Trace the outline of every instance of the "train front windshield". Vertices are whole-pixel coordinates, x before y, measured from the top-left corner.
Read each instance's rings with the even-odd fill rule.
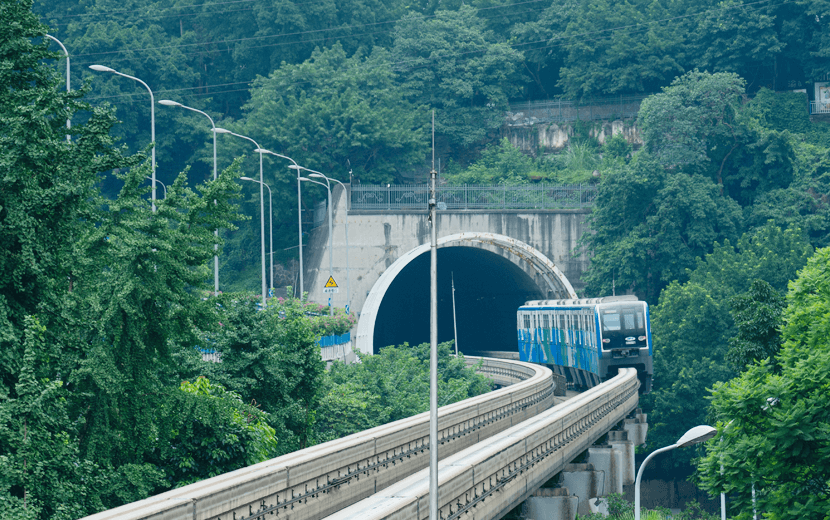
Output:
[[[638,348],[647,346],[647,337],[645,319],[645,309],[642,304],[634,305],[622,305],[604,306],[599,309],[603,349],[607,350],[619,348]]]

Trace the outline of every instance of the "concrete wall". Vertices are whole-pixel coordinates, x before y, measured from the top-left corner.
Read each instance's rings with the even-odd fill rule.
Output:
[[[514,146],[533,155],[540,153],[556,153],[566,149],[574,133],[573,123],[548,123],[534,125],[507,125],[502,129],[503,134]],[[643,142],[635,122],[629,121],[615,120],[617,121],[593,122],[584,123],[590,125],[589,134],[602,144],[612,136],[621,133],[635,148],[641,146]]]
[[[339,184],[333,191],[333,276],[339,287],[339,293],[331,295],[333,305],[343,307],[347,301],[347,285],[351,290],[351,312],[360,312],[367,295],[378,278],[397,258],[418,246],[429,242],[429,228],[426,211],[379,212],[375,211],[348,211],[348,196]],[[580,282],[581,273],[587,268],[588,260],[585,254],[573,259],[572,254],[580,237],[588,230],[586,220],[590,209],[569,210],[441,211],[438,218],[438,237],[442,237],[462,232],[488,232],[506,235],[526,243],[546,255],[565,275],[577,291],[585,285]],[[304,288],[312,301],[326,304],[330,295],[322,292],[329,275],[328,225],[323,225],[313,230],[304,252]],[[475,246],[501,255],[517,264],[535,279],[536,273],[527,267],[521,259],[495,246]],[[346,268],[346,222],[348,218],[349,238],[349,279]]]

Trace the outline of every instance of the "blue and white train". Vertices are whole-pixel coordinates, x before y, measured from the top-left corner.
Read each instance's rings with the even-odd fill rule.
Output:
[[[634,296],[613,296],[585,299],[528,301],[517,310],[517,326],[520,360],[550,365],[553,370],[567,377],[570,382],[579,387],[590,387],[605,379],[615,376],[619,367],[636,367],[641,382],[640,393],[650,392],[653,372],[652,365],[652,344],[648,305]]]

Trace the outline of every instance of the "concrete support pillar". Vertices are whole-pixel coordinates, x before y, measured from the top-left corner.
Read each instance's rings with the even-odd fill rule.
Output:
[[[560,486],[569,490],[574,495],[578,497],[577,513],[582,517],[591,513],[589,501],[592,498],[606,495],[605,494],[604,482],[605,478],[604,473],[600,471],[596,471],[592,464],[588,463],[586,464],[567,464],[560,474]]]
[[[634,442],[628,439],[628,433],[625,429],[621,431],[609,431],[607,443],[615,450],[620,452],[622,460],[622,483],[624,486],[634,484],[635,480],[635,447]]]
[[[579,498],[570,494],[567,488],[559,487],[561,488],[541,488],[525,501],[522,509],[523,517],[529,520],[575,520],[577,514]]]
[[[623,471],[623,454],[620,450],[616,450],[611,446],[593,446],[588,449],[588,453],[587,462],[593,465],[596,470],[604,473],[604,493],[596,495],[591,495],[591,498],[603,496],[613,493],[623,493],[623,482],[624,478]]]
[[[647,414],[643,414],[641,409],[637,408],[633,417],[626,418],[624,421],[624,429],[628,434],[628,439],[634,442],[635,445],[641,445],[645,444],[648,429]]]

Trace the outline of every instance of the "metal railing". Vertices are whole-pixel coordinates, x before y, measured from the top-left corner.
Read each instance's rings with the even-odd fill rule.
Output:
[[[555,123],[581,120],[585,121],[621,119],[636,117],[641,103],[649,94],[643,95],[608,97],[577,101],[559,98],[550,100],[511,104],[508,114],[508,124],[514,124],[525,125],[529,123]]]
[[[812,101],[810,104],[810,114],[830,114],[830,103],[826,102],[819,102]]]
[[[590,207],[596,198],[596,187],[592,185],[555,185],[539,184],[535,185],[507,186],[503,185],[482,186],[478,185],[440,186],[437,190],[439,209],[456,210],[542,209],[573,209]],[[377,186],[360,184],[351,186],[351,210],[393,211],[408,210],[426,210],[428,202],[428,185],[401,185]]]

